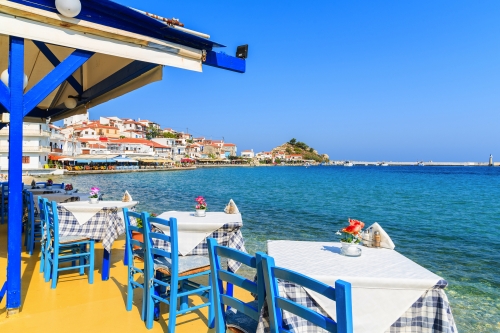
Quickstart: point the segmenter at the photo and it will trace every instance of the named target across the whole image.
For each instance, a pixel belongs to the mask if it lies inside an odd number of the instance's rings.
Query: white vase
[[[206,210],[204,209],[196,209],[195,212],[195,216],[198,217],[205,217],[206,215]]]
[[[348,256],[356,256],[360,255],[360,251],[359,244],[341,242],[342,250],[343,254],[347,255]]]
[[[90,203],[93,204],[97,204],[98,202],[98,198],[90,198]]]

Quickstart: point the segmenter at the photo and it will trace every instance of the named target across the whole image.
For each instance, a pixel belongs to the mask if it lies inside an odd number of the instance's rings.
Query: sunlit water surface
[[[170,210],[193,210],[195,196],[205,196],[211,211],[221,211],[232,197],[243,214],[244,226],[242,230],[249,253],[264,249],[266,240],[277,239],[324,241],[337,241],[335,232],[345,224],[348,217],[359,219],[369,224],[378,221],[393,239],[399,252],[446,279],[450,283],[446,290],[460,332],[500,332],[500,197],[500,168],[388,167],[297,167],[222,168],[179,171],[77,176],[64,176],[63,181],[72,183],[83,192],[95,185],[101,187],[107,199],[120,199],[126,189],[140,202],[138,209],[158,213]]]

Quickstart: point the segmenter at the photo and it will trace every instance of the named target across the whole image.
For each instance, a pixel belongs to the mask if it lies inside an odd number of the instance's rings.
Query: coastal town
[[[317,151],[294,139],[269,151],[255,152],[251,149],[244,150],[239,153],[235,143],[203,137],[195,137],[189,133],[168,128],[163,128],[159,123],[145,119],[120,118],[115,116],[101,117],[97,120],[89,120],[89,113],[67,117],[61,126],[53,125],[48,118],[45,123],[23,123],[23,156],[22,161],[23,171],[33,175],[47,173],[59,174],[64,172],[132,170],[156,168],[169,169],[179,167],[238,165],[304,165],[327,162],[328,155],[318,155]],[[0,129],[0,153],[8,153],[9,125]],[[8,167],[8,154],[1,154],[0,159],[0,171],[6,171]]]

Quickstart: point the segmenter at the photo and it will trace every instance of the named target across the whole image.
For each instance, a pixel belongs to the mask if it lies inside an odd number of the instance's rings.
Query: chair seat
[[[210,270],[210,263],[208,257],[195,255],[195,256],[178,256],[179,264],[179,275],[181,276],[188,275]],[[171,259],[164,257],[158,257],[154,259],[154,270],[157,270],[165,274],[170,275],[171,265]]]
[[[252,318],[231,308],[225,314],[227,328],[234,332],[241,333],[255,333],[257,330],[258,322]],[[258,301],[254,301],[246,303],[254,308],[258,308]]]
[[[65,244],[69,243],[82,241],[89,240],[89,238],[88,237],[80,236],[60,236],[59,239],[59,243],[61,244]]]

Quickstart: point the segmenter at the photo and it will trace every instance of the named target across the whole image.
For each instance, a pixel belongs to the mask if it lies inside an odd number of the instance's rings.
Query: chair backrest
[[[227,247],[218,245],[217,241],[211,237],[207,239],[211,270],[212,285],[214,296],[214,304],[216,320],[216,325],[221,328],[225,328],[225,315],[224,306],[229,306],[257,321],[259,320],[260,311],[265,300],[265,290],[262,270],[261,265],[261,255],[258,254],[254,257],[246,253]],[[232,259],[257,270],[257,282],[249,280],[228,270],[222,268],[221,263],[221,258]],[[223,282],[230,283],[245,290],[257,295],[257,306],[256,308],[223,291]]]
[[[276,267],[272,257],[262,254],[262,266],[267,296],[269,314],[270,328],[272,333],[279,332],[290,332],[283,327],[282,315],[281,310],[285,310],[305,319],[329,332],[348,333],[353,333],[352,307],[351,286],[349,282],[338,280],[335,283],[335,288],[302,274],[284,268]],[[280,296],[278,288],[278,279],[288,281],[316,292],[336,302],[336,310],[337,322],[321,314],[291,300]]]
[[[48,202],[48,200],[44,200],[44,209],[46,220],[47,235],[49,242],[52,240],[54,241],[54,247],[58,247],[59,243],[59,229],[58,212],[57,205],[56,201]]]
[[[42,230],[43,232],[47,223],[46,207],[48,203],[48,201],[46,198],[39,196],[38,197],[37,199],[38,201],[39,215],[42,226]]]
[[[133,212],[128,210],[128,208],[123,208],[123,212],[126,232],[126,247],[125,251],[127,252],[127,266],[133,266],[133,255],[134,247],[141,250],[145,251],[145,243],[133,238],[133,232],[139,233],[144,236],[144,232],[143,227],[138,227],[131,224],[130,217],[137,219],[141,219],[143,222],[143,213],[139,213]]]
[[[28,191],[24,191],[25,195],[24,194],[25,198],[28,215],[28,222],[31,226],[34,222],[35,217],[34,200],[32,192]]]
[[[65,184],[63,183],[53,183],[53,188],[59,188],[64,189]]]
[[[46,182],[36,182],[36,185],[37,187],[46,188]]]
[[[170,273],[172,277],[178,276],[178,249],[177,226],[177,218],[171,218],[168,220],[155,217],[150,217],[148,213],[143,213],[142,217],[144,234],[145,235],[146,251],[145,255],[146,265],[149,273],[153,275],[154,265],[154,256],[162,256],[170,259],[171,263]],[[151,222],[169,228],[169,234],[156,232],[151,230]],[[154,240],[164,241],[170,244],[170,251],[160,248],[154,246]]]

